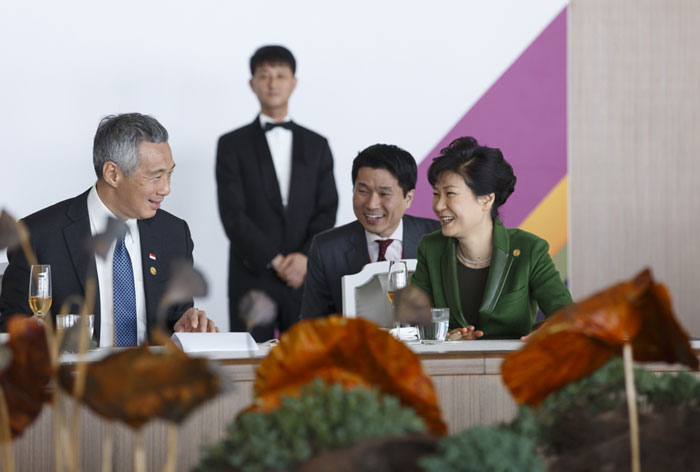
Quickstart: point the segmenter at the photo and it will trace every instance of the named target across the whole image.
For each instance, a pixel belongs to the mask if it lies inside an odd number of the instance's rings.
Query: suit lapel
[[[165,268],[164,266],[166,254],[162,254],[163,243],[159,234],[151,229],[152,222],[158,217],[156,216],[147,220],[138,220],[139,235],[141,250],[141,260],[143,276],[144,295],[146,302],[146,312],[148,332],[157,320],[157,312],[162,290],[160,286],[163,282],[165,275]],[[149,256],[153,255],[154,259]]]
[[[453,238],[447,238],[447,242],[441,258],[441,274],[443,282],[446,301],[448,306],[456,308],[456,313],[451,313],[459,326],[468,326],[462,310],[461,303],[461,299],[459,293],[459,285],[457,273],[456,248],[456,240]]]
[[[64,239],[73,264],[74,271],[80,283],[83,293],[85,292],[88,279],[93,279],[96,285],[96,289],[93,308],[95,332],[95,338],[99,340],[101,312],[99,288],[95,259],[85,248],[87,238],[92,235],[87,204],[88,191],[76,198],[66,212],[68,218],[71,222],[63,228]]]
[[[260,124],[258,116],[251,126],[253,137],[253,141],[262,183],[266,196],[273,208],[281,214],[284,214],[280,190],[274,165],[265,134]]]
[[[499,219],[495,219],[493,233],[493,249],[492,258],[483,299],[479,311],[480,319],[480,323],[485,324],[493,313],[502,291],[513,261],[512,257],[509,257],[509,239],[505,228]]]
[[[74,268],[82,289],[85,290],[88,274],[88,270],[95,267],[94,259],[91,258],[85,250],[84,245],[86,237],[90,235],[90,228],[89,217],[82,220],[75,221],[64,228],[64,235]]]
[[[354,274],[360,271],[364,266],[370,262],[364,230],[363,226],[358,222],[356,220],[351,228],[352,232],[348,235],[349,245],[344,254],[346,266],[348,269],[347,274]]]

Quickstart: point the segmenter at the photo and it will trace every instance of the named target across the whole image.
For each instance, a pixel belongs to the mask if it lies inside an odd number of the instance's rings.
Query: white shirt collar
[[[88,212],[92,227],[91,229],[93,236],[105,232],[109,217],[119,219],[104,203],[97,192],[95,183],[88,194],[87,200]],[[137,220],[132,218],[125,221],[129,229],[128,235],[131,235],[138,230],[137,224]]]
[[[370,232],[365,229],[366,240],[368,247],[375,241],[379,240],[390,239],[396,240],[402,243],[403,239],[403,219],[401,219],[398,226],[392,234],[387,238],[382,237],[377,234]]]

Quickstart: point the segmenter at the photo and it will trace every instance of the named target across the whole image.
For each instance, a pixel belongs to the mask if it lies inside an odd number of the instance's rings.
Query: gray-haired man
[[[98,286],[95,308],[95,338],[101,346],[121,346],[138,344],[147,338],[151,326],[156,323],[156,315],[165,289],[171,262],[183,259],[192,262],[193,242],[186,222],[160,209],[161,204],[170,191],[170,179],[175,166],[168,140],[167,130],[154,118],[136,113],[107,116],[101,120],[94,139],[93,161],[97,177],[97,183],[83,194],[56,204],[24,218],[39,263],[52,265],[54,314],[74,295],[84,296],[87,273],[97,274]],[[9,265],[3,278],[0,299],[0,323],[4,325],[8,317],[16,313],[31,314],[28,303],[29,268],[23,254],[18,250],[8,252]],[[176,331],[217,331],[216,327],[204,312],[193,307],[193,301],[170,307],[167,316],[167,327]],[[115,241],[104,259],[89,254],[84,248],[86,239],[105,230],[109,216],[126,222],[128,229],[126,236]]]

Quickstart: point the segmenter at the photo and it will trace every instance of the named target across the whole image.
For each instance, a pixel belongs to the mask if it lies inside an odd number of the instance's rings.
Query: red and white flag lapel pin
[[[153,253],[149,253],[149,259],[154,260],[154,261],[157,260],[157,256]]]

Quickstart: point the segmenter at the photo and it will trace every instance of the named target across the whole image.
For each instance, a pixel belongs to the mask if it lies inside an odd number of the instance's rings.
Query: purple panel
[[[565,8],[424,159],[419,166],[416,198],[409,213],[419,216],[434,217],[431,206],[432,190],[427,180],[427,170],[434,157],[455,138],[466,135],[474,136],[483,145],[500,148],[506,158],[511,164],[518,179],[515,191],[501,210],[501,216],[507,226],[517,227],[566,174],[566,12]]]

